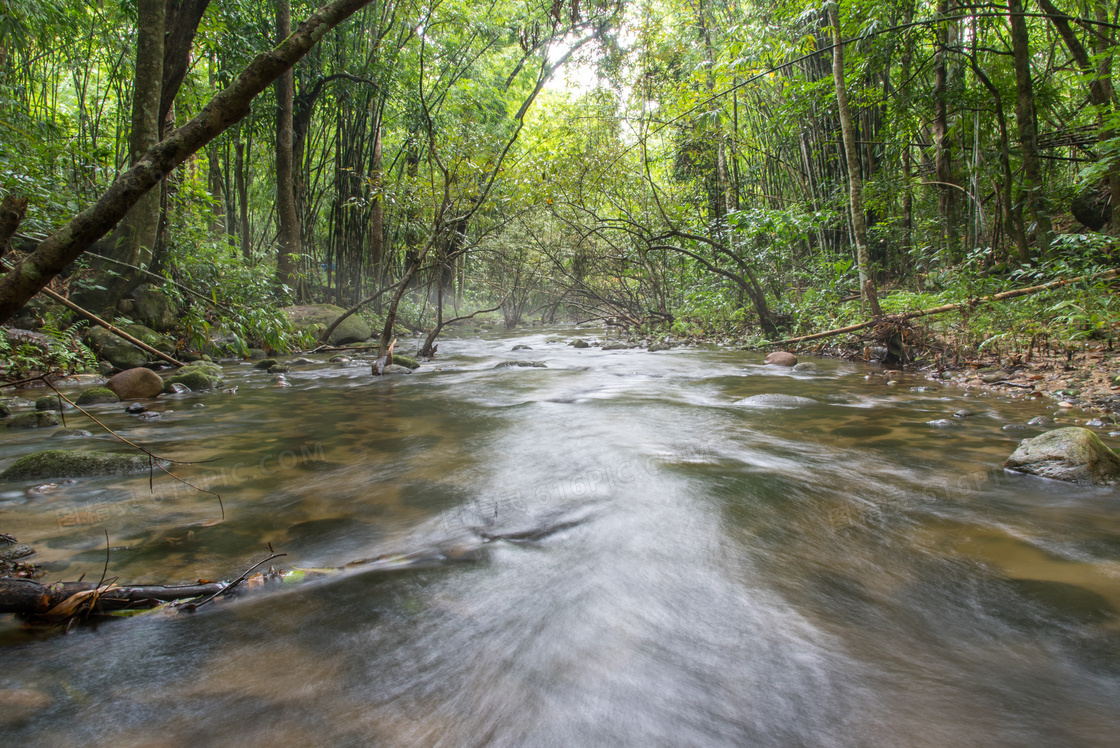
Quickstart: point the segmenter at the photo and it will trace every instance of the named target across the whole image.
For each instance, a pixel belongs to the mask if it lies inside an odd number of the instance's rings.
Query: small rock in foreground
[[[11,480],[36,480],[50,478],[68,478],[122,475],[143,471],[149,468],[149,459],[146,455],[131,453],[86,452],[65,450],[43,450],[20,458],[0,474],[0,479]]]

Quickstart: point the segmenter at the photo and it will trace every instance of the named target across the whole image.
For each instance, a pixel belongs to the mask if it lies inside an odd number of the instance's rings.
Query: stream
[[[47,581],[101,578],[109,539],[109,575],[127,584],[232,579],[276,549],[279,567],[343,569],[213,603],[195,613],[157,613],[47,635],[0,618],[0,727],[5,745],[231,746],[1116,746],[1120,729],[1120,496],[1116,489],[1082,487],[1008,473],[1000,466],[1022,438],[1042,433],[1026,421],[1053,410],[1011,395],[971,392],[909,373],[891,387],[869,365],[817,359],[818,375],[763,365],[761,353],[695,348],[666,351],[575,349],[566,343],[602,332],[568,327],[500,333],[463,331],[440,339],[439,357],[412,374],[371,378],[368,363],[294,365],[284,388],[250,364],[226,363],[226,384],[238,391],[164,396],[150,405],[162,417],[144,421],[111,404],[90,409],[120,433],[162,455],[195,462],[172,472],[221,495],[224,521],[216,498],[160,476],[77,480],[52,487],[0,482],[0,529],[35,547]],[[114,449],[110,436],[74,439],[0,429],[0,469],[22,454],[50,447]],[[817,400],[793,408],[749,407],[742,399],[771,392]],[[4,693],[34,693],[40,702],[32,714],[4,717]],[[393,571],[350,562],[396,554],[431,560]],[[514,361],[543,361],[547,368],[495,366]],[[67,425],[98,430],[74,411]]]

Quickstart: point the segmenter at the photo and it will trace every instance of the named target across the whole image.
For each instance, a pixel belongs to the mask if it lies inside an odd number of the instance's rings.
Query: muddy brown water
[[[430,746],[614,745],[913,746],[1114,746],[1120,729],[1120,493],[1007,474],[999,467],[1021,438],[1040,430],[1003,431],[1044,412],[1038,404],[945,387],[913,375],[894,386],[865,379],[868,366],[824,360],[816,376],[761,365],[761,354],[696,349],[661,352],[576,350],[562,342],[589,331],[559,330],[444,338],[439,361],[410,376],[371,379],[367,366],[296,365],[283,389],[247,365],[226,366],[237,394],[189,394],[158,400],[161,418],[144,422],[111,405],[94,408],[113,428],[167,456],[213,462],[177,467],[175,473],[222,494],[224,522],[214,499],[161,478],[90,479],[54,486],[0,483],[0,529],[36,547],[49,579],[100,578],[109,534],[111,575],[129,583],[231,578],[275,548],[284,567],[333,567],[385,554],[477,549],[476,560],[386,573],[361,567],[215,604],[194,614],[151,615],[44,637],[0,621],[0,701],[22,692],[37,708],[0,714],[5,745]],[[0,468],[19,455],[64,442],[45,433],[0,431]],[[819,403],[789,409],[744,407],[741,399],[766,392],[813,398]],[[110,438],[64,440],[81,450],[110,448]],[[544,361],[548,368],[493,368],[507,360]]]

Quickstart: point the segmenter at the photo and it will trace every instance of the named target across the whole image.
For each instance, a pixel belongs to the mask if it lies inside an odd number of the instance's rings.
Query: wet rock
[[[117,395],[120,400],[139,399],[144,399],[156,397],[163,391],[164,383],[159,375],[147,368],[137,367],[119,373],[110,378],[106,386]]]
[[[793,371],[805,374],[818,374],[822,373],[821,369],[814,363],[810,362],[801,362],[795,364],[792,368]]]
[[[777,366],[792,367],[798,363],[797,357],[793,354],[787,351],[774,351],[767,355],[764,360],[764,364]]]
[[[498,369],[514,367],[527,368],[547,368],[547,365],[541,361],[505,361],[496,365],[494,368]]]
[[[605,351],[622,350],[628,350],[634,347],[626,343],[618,342],[612,342],[602,346],[601,350]]]
[[[1093,427],[1102,428],[1106,426],[1105,422],[1097,417],[1086,422],[1086,427]]]
[[[179,382],[165,383],[165,394],[184,394],[192,392],[190,388]]]
[[[403,366],[409,369],[414,370],[419,368],[420,364],[416,359],[409,356],[394,354],[393,357],[393,363],[397,365]]]
[[[162,413],[154,411],[146,411],[138,415],[139,420],[154,420],[162,418]]]
[[[948,419],[935,419],[937,420],[932,420],[926,423],[929,425],[940,428],[948,428],[954,426],[954,422]]]
[[[412,370],[404,366],[397,364],[391,364],[384,366],[383,375],[408,374],[412,374]]]
[[[0,418],[8,418],[11,414],[11,410],[5,404],[0,404]]]
[[[107,387],[92,387],[81,392],[74,402],[80,406],[114,403],[118,403],[120,399],[118,395]]]
[[[8,429],[28,429],[43,428],[59,426],[60,422],[58,417],[53,411],[45,411],[41,412],[29,413],[19,415],[12,418],[8,425]]]
[[[87,437],[92,437],[93,435],[90,431],[82,429],[68,428],[61,428],[51,434],[51,438]]]
[[[958,419],[970,417],[975,414],[973,412],[966,409],[961,409],[953,413],[953,417]]]
[[[1022,431],[1027,430],[1027,426],[1020,424],[1007,424],[1003,426],[1002,425],[1001,430],[1006,431]]]
[[[1043,427],[1053,425],[1054,421],[1050,418],[1043,416],[1038,416],[1028,421],[1026,425],[1030,426]]]
[[[568,344],[572,347],[578,349],[585,349],[590,347],[590,344],[586,340],[577,338]]]
[[[136,415],[147,411],[147,407],[142,404],[137,402],[134,402],[129,404],[126,408],[126,412],[133,415]]]
[[[751,396],[738,401],[735,405],[763,408],[794,408],[820,404],[820,401],[811,398],[782,394],[768,393]]]
[[[273,366],[277,366],[279,362],[275,359],[271,358],[266,358],[259,361],[255,364],[253,368],[266,370]]]
[[[0,480],[37,480],[49,478],[69,478],[123,475],[148,470],[149,460],[147,455],[132,453],[116,453],[61,450],[43,450],[20,458],[0,474]]]
[[[660,343],[656,343],[649,346],[648,351],[654,353],[663,351],[670,350],[672,346],[665,344]]]
[[[530,346],[522,344],[521,344],[515,346],[510,350],[514,351],[525,350],[534,350]]]
[[[300,357],[287,362],[288,365],[314,365],[320,362],[304,357]]]
[[[176,326],[178,316],[174,303],[163,289],[150,285],[141,285],[133,291],[134,308],[132,317],[138,319],[145,325],[159,332],[167,332]]]
[[[330,358],[329,360],[331,363],[348,364],[350,363],[352,359],[345,356],[338,355]]]
[[[181,368],[177,373],[165,380],[164,385],[164,392],[170,392],[170,385],[178,383],[188,387],[191,391],[196,392],[220,388],[222,384],[222,368],[216,364],[205,362],[197,362]]]
[[[318,340],[327,327],[347,311],[331,304],[318,304],[316,305],[295,306],[282,309],[297,328],[308,331]],[[344,320],[331,334],[329,343],[335,346],[365,341],[372,336],[372,327],[359,316],[355,314]]]
[[[290,367],[286,365],[280,364],[276,364],[267,368],[267,373],[274,374],[286,373],[290,371]]]
[[[60,400],[57,395],[45,395],[35,400],[35,409],[38,411],[60,411]]]
[[[1004,464],[1006,469],[1064,481],[1097,485],[1110,483],[1120,476],[1120,458],[1102,442],[1094,432],[1080,427],[1067,427],[1050,431],[1032,439],[1025,439]]]

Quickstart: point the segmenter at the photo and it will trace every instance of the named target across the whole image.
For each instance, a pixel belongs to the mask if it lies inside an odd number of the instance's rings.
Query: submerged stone
[[[742,406],[766,408],[794,408],[820,404],[820,401],[811,398],[782,394],[769,393],[750,396],[735,403]]]

